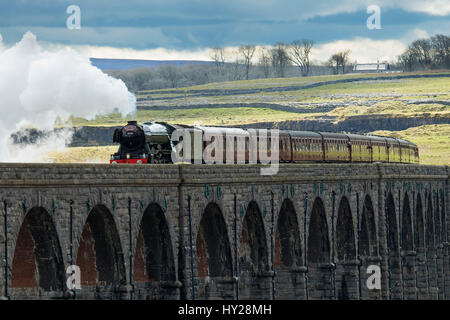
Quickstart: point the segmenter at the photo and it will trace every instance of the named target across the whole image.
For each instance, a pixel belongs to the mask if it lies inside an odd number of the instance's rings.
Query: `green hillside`
[[[409,121],[407,130],[397,131],[388,125],[381,134],[398,136],[417,143],[421,149],[422,162],[430,164],[450,164],[449,157],[450,142],[449,137],[450,109],[450,72],[435,72],[375,74],[363,74],[286,78],[279,78],[213,83],[194,87],[138,92],[137,114],[124,118],[117,114],[99,117],[90,121],[79,118],[72,118],[70,123],[60,123],[59,126],[120,126],[132,118],[142,122],[150,120],[184,124],[221,125],[244,125],[267,122],[274,125],[283,121],[295,122],[300,120],[329,121],[334,124],[338,124],[350,118],[354,122],[360,118],[370,122],[371,117],[398,118],[402,121],[406,119],[418,121]],[[103,152],[107,162],[111,148],[96,147],[96,149],[77,150],[78,154],[86,154],[86,159],[94,156],[102,160]],[[55,155],[55,159],[64,158],[69,162],[70,156]],[[82,156],[78,161],[84,161]]]
[[[152,119],[174,123],[192,124],[198,121],[205,125],[235,125],[259,122],[311,119],[334,118],[338,121],[347,116],[377,114],[397,116],[406,114],[411,117],[424,116],[438,113],[442,116],[450,118],[450,72],[440,73],[345,75],[256,80],[216,83],[194,87],[166,90],[155,90],[138,94],[137,114],[123,119],[118,113],[100,117],[90,121],[78,118],[70,119],[73,126],[106,126],[121,125],[126,120],[132,118],[142,122]],[[433,76],[433,78],[403,78],[409,76],[422,76]],[[353,81],[320,85],[332,81],[347,81],[349,78]],[[305,85],[309,87],[297,88]],[[366,80],[355,81],[361,78]]]

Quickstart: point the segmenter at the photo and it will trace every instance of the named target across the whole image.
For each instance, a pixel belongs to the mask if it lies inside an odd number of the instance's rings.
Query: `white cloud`
[[[315,60],[325,62],[334,53],[344,50],[349,49],[351,61],[357,61],[360,63],[364,63],[380,61],[390,61],[394,60],[406,49],[406,45],[401,40],[374,40],[367,38],[360,38],[358,37],[352,40],[341,40],[314,46],[312,52],[312,58]]]
[[[120,59],[131,59],[154,60],[210,60],[210,49],[196,50],[174,50],[163,48],[141,50],[137,50],[132,48],[120,48],[104,46],[88,46],[80,45],[78,46],[70,46],[75,50],[87,57]]]
[[[410,41],[427,35],[425,30],[418,29],[406,37],[408,39],[396,40],[392,39],[386,40],[373,40],[369,38],[365,38],[357,37],[351,40],[341,40],[315,45],[312,51],[312,58],[315,63],[319,63],[327,61],[332,54],[342,50],[350,49],[350,56],[353,61],[363,62],[390,61],[394,60],[406,49],[407,45]],[[124,59],[161,60],[194,60],[211,61],[211,48],[200,49],[196,50],[173,50],[162,48],[142,50],[138,50],[131,48],[120,48],[101,46],[89,46],[81,45],[69,47],[87,57],[103,58]],[[231,62],[236,59],[237,47],[226,47],[226,55],[227,61]],[[253,60],[254,64],[258,61],[261,47],[258,45]],[[68,46],[57,44],[47,44],[53,47],[62,48],[69,48]]]
[[[391,1],[385,0],[380,2],[382,5],[388,7],[395,7],[397,6],[407,11],[420,12],[426,13],[432,15],[441,16],[445,16],[450,14],[450,1],[446,0],[411,0]]]
[[[370,5],[377,5],[381,7],[381,9],[389,9],[398,8],[410,12],[418,12],[436,16],[445,16],[450,14],[450,1],[446,0],[366,0],[359,1],[349,0],[342,0],[340,1],[317,1],[313,3],[309,1],[305,1],[305,15],[313,16],[318,15],[327,15],[345,12],[354,12]]]

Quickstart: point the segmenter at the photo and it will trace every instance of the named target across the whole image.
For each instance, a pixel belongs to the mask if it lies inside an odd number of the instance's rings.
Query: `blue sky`
[[[266,45],[306,38],[316,41],[316,59],[324,59],[326,50],[349,46],[355,59],[363,59],[368,47],[379,51],[367,59],[381,58],[385,49],[386,57],[391,58],[416,38],[440,33],[449,35],[450,25],[450,0],[399,0],[359,1],[343,0],[339,1],[319,0],[229,0],[225,1],[203,0],[188,1],[176,0],[131,0],[127,1],[111,0],[24,0],[10,1],[0,0],[0,33],[6,46],[18,42],[26,31],[32,31],[42,43],[57,46],[71,46],[94,56],[124,55],[154,58],[158,54],[165,58],[172,53],[173,57],[205,58],[207,49],[215,46],[234,47],[245,44]],[[66,26],[66,8],[73,3],[81,8],[81,30],[68,30]],[[380,5],[381,11],[381,30],[368,30],[365,22],[370,14],[366,13],[367,5]]]

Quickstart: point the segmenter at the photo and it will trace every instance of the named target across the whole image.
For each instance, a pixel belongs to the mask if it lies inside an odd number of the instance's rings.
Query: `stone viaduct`
[[[376,163],[372,164],[298,164],[280,165],[279,174],[272,176],[261,176],[259,165],[100,165],[0,164],[0,198],[1,202],[0,231],[0,296],[8,299],[450,299],[450,268],[449,253],[450,233],[448,167]],[[81,276],[81,289],[68,290],[66,268],[71,265],[79,265]],[[380,271],[381,287],[369,289],[367,279],[377,272],[377,266]]]

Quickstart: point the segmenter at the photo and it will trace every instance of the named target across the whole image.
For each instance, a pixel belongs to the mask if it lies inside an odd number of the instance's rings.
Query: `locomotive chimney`
[[[128,125],[137,125],[137,121],[133,120],[129,121],[128,120]]]

